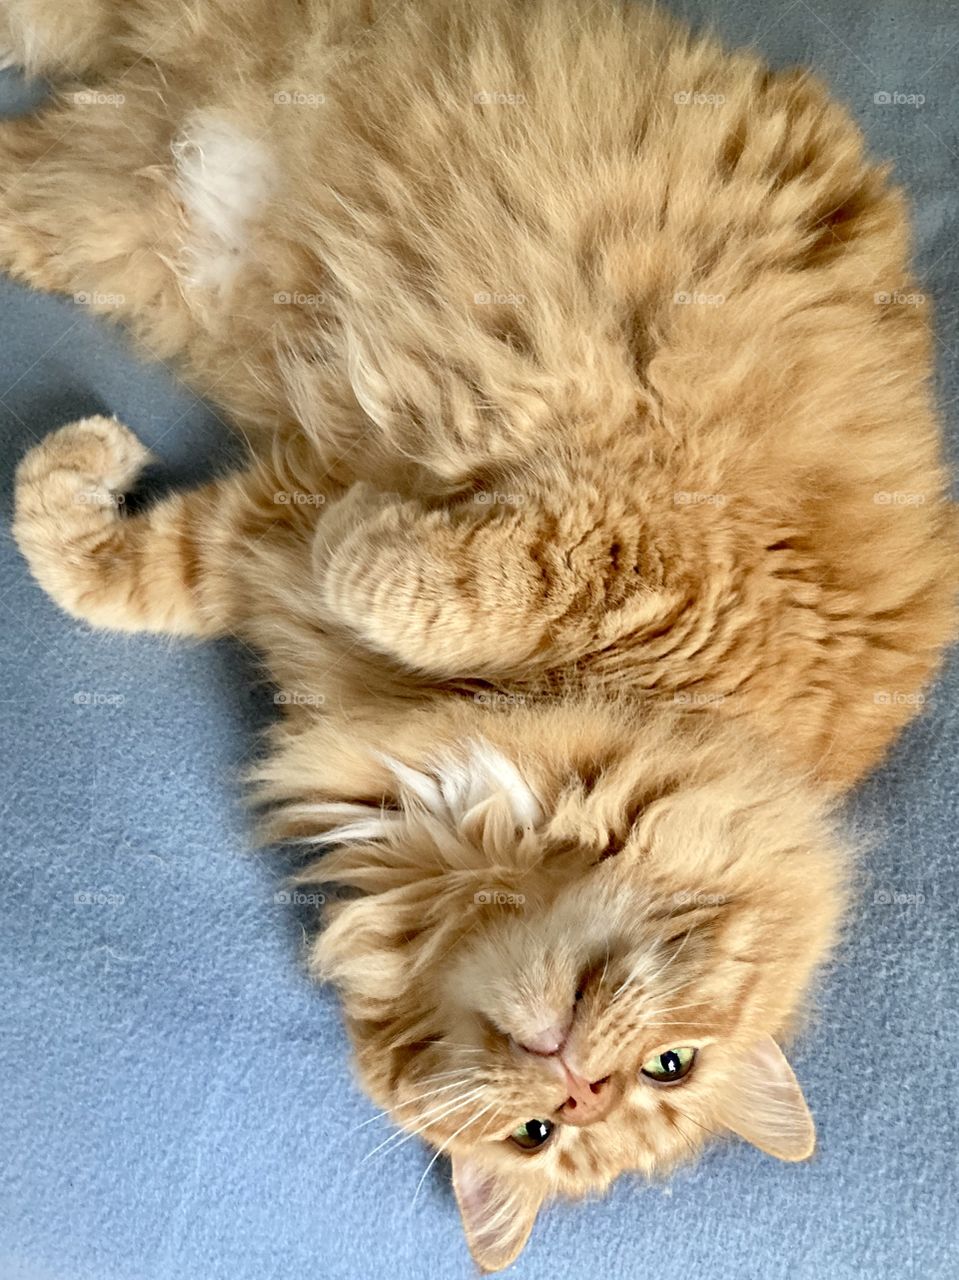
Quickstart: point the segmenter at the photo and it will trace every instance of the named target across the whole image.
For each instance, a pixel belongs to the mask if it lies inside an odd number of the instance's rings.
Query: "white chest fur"
[[[223,114],[203,110],[192,115],[173,147],[176,189],[185,214],[186,229],[179,267],[185,282],[195,288],[222,292],[228,290],[249,249],[251,230],[275,186],[275,165],[267,142],[247,134]]]

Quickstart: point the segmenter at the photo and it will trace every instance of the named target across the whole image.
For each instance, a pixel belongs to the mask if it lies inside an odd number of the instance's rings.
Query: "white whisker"
[[[445,1142],[441,1144],[427,1165],[417,1184],[410,1206],[410,1212],[414,1207],[419,1193],[432,1167],[452,1142],[467,1128],[478,1121],[481,1117],[492,1109],[495,1104],[491,1101],[477,1113],[473,1115]]]
[[[485,1086],[480,1086],[461,1099],[447,1106],[447,1101],[418,1118],[419,1123],[417,1128],[404,1134],[402,1130],[393,1133],[365,1156],[360,1163],[364,1163],[379,1151],[392,1144],[393,1150],[420,1134],[432,1123],[436,1123],[441,1119],[473,1101],[485,1091]]]
[[[437,1088],[404,1100],[398,1104],[397,1110],[434,1096],[443,1092],[447,1092],[469,1082],[463,1080],[461,1072],[448,1073],[457,1077],[452,1082]],[[364,1127],[389,1115],[390,1111],[384,1110],[357,1125],[357,1129]]]

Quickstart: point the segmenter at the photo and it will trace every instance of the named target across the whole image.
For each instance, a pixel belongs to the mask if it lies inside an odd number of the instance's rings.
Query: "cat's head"
[[[841,904],[844,860],[818,797],[731,730],[689,731],[667,717],[630,722],[582,710],[574,717],[545,713],[532,746],[527,713],[482,738],[442,744],[431,757],[381,754],[382,803],[339,807],[339,825],[321,838],[340,843],[309,876],[335,879],[364,895],[339,901],[316,945],[317,970],[339,986],[364,1085],[394,1119],[452,1156],[455,1189],[472,1253],[488,1271],[507,1265],[523,1247],[541,1204],[550,1197],[599,1191],[625,1170],[653,1174],[695,1153],[714,1134],[732,1131],[780,1159],[803,1160],[814,1147],[814,1128],[802,1094],[776,1039],[789,1028],[815,967],[829,949]]]

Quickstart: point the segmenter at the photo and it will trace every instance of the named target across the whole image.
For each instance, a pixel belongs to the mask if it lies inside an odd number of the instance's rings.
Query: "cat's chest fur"
[[[324,90],[323,109],[281,112],[265,142],[253,113],[234,112],[229,130],[193,120],[173,153],[195,259],[216,277],[185,273],[188,303],[217,320],[198,335],[193,360],[244,423],[265,414],[296,423],[311,451],[292,480],[300,491],[325,493],[331,474],[352,493],[285,517],[298,523],[297,567],[250,581],[251,626],[282,683],[311,671],[352,699],[370,685],[405,698],[467,690],[540,698],[590,691],[664,700],[697,717],[745,717],[831,783],[845,786],[871,766],[908,716],[953,624],[954,555],[942,494],[937,425],[927,389],[928,331],[922,306],[889,303],[910,293],[902,199],[867,157],[846,113],[806,74],[776,74],[708,47],[655,56],[666,31],[653,24],[641,53],[620,41],[567,49],[568,77],[504,42],[495,94],[439,20],[425,50],[383,40],[357,43]],[[291,608],[273,581],[284,581],[314,620],[297,644],[271,645],[269,617]],[[220,367],[256,343],[268,350],[255,379],[224,385]],[[237,186],[235,154],[253,178]]]

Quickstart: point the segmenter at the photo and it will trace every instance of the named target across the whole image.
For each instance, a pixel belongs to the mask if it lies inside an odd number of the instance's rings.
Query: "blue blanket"
[[[161,639],[97,634],[61,615],[30,579],[8,533],[0,545],[0,669],[3,904],[0,924],[0,1280],[265,1280],[464,1276],[473,1274],[442,1161],[413,1195],[429,1156],[415,1139],[363,1161],[389,1131],[353,1085],[335,1000],[302,976],[300,924],[277,898],[282,868],[249,850],[238,776],[273,708],[252,654],[233,643],[190,648]],[[848,821],[874,845],[863,865],[858,906],[794,1059],[819,1125],[820,1146],[812,1162],[792,1168],[730,1141],[662,1187],[624,1178],[601,1203],[552,1207],[514,1271],[525,1278],[682,1276],[713,1280],[944,1277],[959,1275],[959,1179],[956,1159],[959,1094],[957,799],[959,792],[959,672],[954,662],[929,695],[925,713],[849,806]],[[703,0],[668,4],[737,43],[755,42],[776,64],[811,63],[852,107],[877,154],[891,157],[915,205],[921,287],[936,300],[941,399],[956,453],[959,103],[955,88],[959,19],[950,0],[852,5],[846,0]],[[71,301],[40,296],[0,279],[0,474],[7,516],[13,466],[32,442],[57,425],[91,411],[117,413],[162,457],[170,481],[183,484],[220,465],[233,447],[224,425],[167,369],[138,362],[124,338]],[[0,106],[11,110],[30,93],[12,72],[0,77]]]

